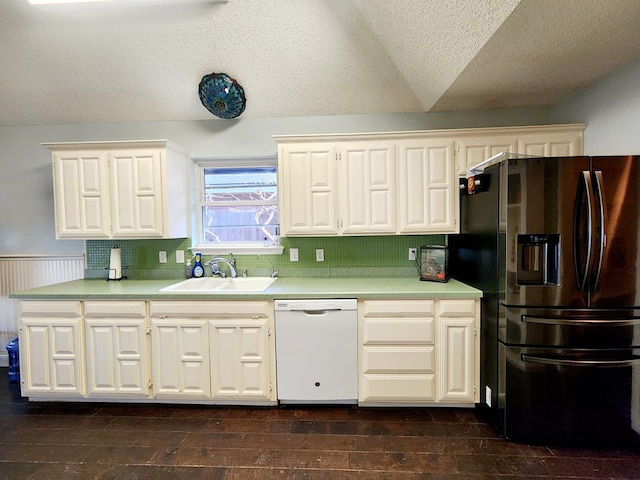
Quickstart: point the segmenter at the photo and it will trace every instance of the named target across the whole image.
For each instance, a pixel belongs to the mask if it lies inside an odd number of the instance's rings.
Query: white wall
[[[84,253],[83,241],[55,239],[51,161],[50,152],[39,144],[43,142],[156,139],[168,139],[188,149],[193,157],[206,157],[266,155],[276,155],[276,145],[271,135],[289,134],[367,132],[539,124],[548,124],[548,109],[523,109],[468,112],[421,114],[367,115],[257,119],[220,120],[179,122],[154,122],[144,123],[0,127],[0,254],[37,254]]]
[[[551,123],[565,123],[584,122],[588,123],[584,136],[585,155],[617,155],[640,154],[640,135],[638,134],[640,121],[640,60],[602,80],[588,89],[567,99],[551,109]]]

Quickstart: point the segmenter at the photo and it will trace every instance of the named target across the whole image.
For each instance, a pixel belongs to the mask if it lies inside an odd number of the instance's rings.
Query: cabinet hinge
[[[477,329],[478,328],[474,327],[473,332],[474,336],[477,336]]]
[[[148,325],[146,328],[145,334],[146,332],[146,335],[150,335],[151,333],[151,329]]]
[[[153,386],[153,381],[150,379],[149,379],[147,384],[148,390],[152,390]]]

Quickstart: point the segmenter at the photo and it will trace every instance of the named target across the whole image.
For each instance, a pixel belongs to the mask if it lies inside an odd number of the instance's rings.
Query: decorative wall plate
[[[199,96],[202,103],[211,113],[221,118],[229,119],[238,117],[244,110],[246,106],[246,98],[242,86],[238,84],[236,80],[223,73],[216,73],[214,72],[203,77],[199,85]]]

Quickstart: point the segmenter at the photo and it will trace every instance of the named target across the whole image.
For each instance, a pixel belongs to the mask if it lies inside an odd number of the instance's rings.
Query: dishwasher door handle
[[[339,310],[319,309],[308,309],[310,310],[304,309],[306,310],[301,310],[299,311],[307,315],[323,315],[328,313],[331,311],[339,311]]]

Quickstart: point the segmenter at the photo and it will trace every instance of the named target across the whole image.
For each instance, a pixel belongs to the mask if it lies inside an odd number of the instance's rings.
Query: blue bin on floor
[[[18,338],[15,338],[6,345],[6,349],[8,353],[9,363],[8,375],[9,379],[9,383],[20,383],[19,353],[19,345]]]

